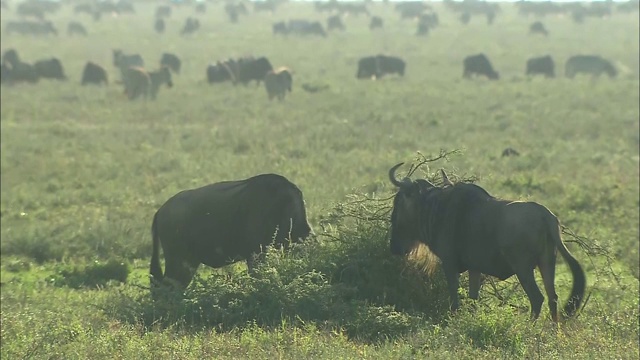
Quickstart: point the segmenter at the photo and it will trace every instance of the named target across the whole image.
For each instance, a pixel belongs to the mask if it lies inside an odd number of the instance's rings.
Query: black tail
[[[573,285],[571,295],[564,308],[564,312],[568,318],[573,316],[580,307],[584,296],[586,284],[586,277],[584,271],[578,262],[569,251],[560,238],[560,231],[559,224],[556,217],[555,225],[552,229],[552,236],[556,246],[564,259],[570,267],[573,277]],[[557,225],[558,230],[554,230]]]
[[[152,242],[153,246],[151,262],[150,266],[151,284],[152,285],[159,283],[163,280],[163,274],[162,269],[160,263],[159,254],[160,248],[159,237],[157,233],[157,220],[158,212],[155,213],[151,229],[152,237]]]

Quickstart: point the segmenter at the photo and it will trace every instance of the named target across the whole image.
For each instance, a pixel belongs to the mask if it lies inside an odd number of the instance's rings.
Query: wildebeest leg
[[[555,254],[552,254],[546,258],[542,259],[539,265],[540,272],[543,280],[545,291],[547,295],[548,300],[548,304],[551,314],[552,318],[554,322],[558,322],[558,318],[557,307],[558,297],[555,291],[554,281],[555,275],[555,271],[556,261]]]
[[[529,299],[531,307],[531,316],[532,320],[538,319],[541,309],[542,305],[544,301],[544,297],[540,290],[535,281],[534,272],[534,268],[527,268],[529,269],[517,271],[516,274],[519,280]]]
[[[469,276],[469,297],[472,299],[477,300],[479,296],[479,291],[481,284],[481,273],[477,271],[473,271],[469,270],[468,274]]]
[[[174,282],[179,289],[184,290],[188,286],[196,272],[199,265],[199,262],[182,259],[170,258],[165,258],[165,272],[164,281],[170,282]]]
[[[459,307],[458,289],[459,287],[459,274],[455,268],[444,268],[445,275],[447,283],[450,300],[450,308],[451,312],[455,312]]]

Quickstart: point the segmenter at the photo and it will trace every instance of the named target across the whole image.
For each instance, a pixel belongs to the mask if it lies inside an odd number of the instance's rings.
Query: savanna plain
[[[536,19],[520,16],[514,7],[505,3],[493,26],[476,17],[466,26],[440,4],[433,5],[442,23],[426,37],[415,37],[416,22],[401,20],[391,4],[369,3],[370,12],[383,18],[386,27],[370,32],[366,15],[345,17],[346,32],[330,32],[326,38],[272,35],[271,23],[296,18],[325,21],[328,15],[315,12],[312,4],[285,3],[272,14],[251,12],[232,25],[220,4],[208,3],[208,12],[196,15],[192,6],[175,7],[163,35],[153,31],[154,9],[159,3],[135,2],[136,13],[93,20],[88,16],[74,14],[69,3],[50,18],[61,34],[44,38],[1,33],[2,51],[14,47],[26,62],[54,56],[62,61],[69,80],[1,87],[1,358],[6,359],[451,359],[541,358],[548,359],[638,359],[639,193],[639,29],[637,12],[577,23],[566,17],[543,17],[549,37],[528,35],[528,25]],[[462,310],[450,316],[445,281],[439,269],[429,277],[416,262],[389,254],[389,211],[394,190],[386,175],[392,165],[438,155],[441,150],[457,152],[421,167],[413,176],[439,180],[437,170],[444,168],[454,180],[473,179],[495,197],[540,202],[552,210],[566,227],[582,237],[562,236],[587,273],[586,302],[577,316],[557,325],[551,321],[546,303],[538,321],[529,321],[529,300],[515,278],[503,282],[487,278],[475,303],[468,299],[465,276],[461,282]],[[271,172],[282,174],[302,188],[316,239],[295,246],[288,252],[270,251],[252,278],[243,262],[217,270],[202,267],[182,298],[169,304],[150,301],[148,269],[151,252],[150,222],[157,208],[179,190]],[[263,85],[206,84],[205,68],[212,61],[249,55],[266,56],[274,66],[287,66],[293,70],[293,90],[284,101],[269,101]],[[162,52],[176,53],[184,63],[172,89],[162,87],[156,101],[127,101],[111,58],[114,48],[142,55],[149,69],[157,67]],[[358,58],[380,53],[402,57],[408,63],[404,78],[391,75],[374,81],[355,79]],[[619,71],[617,78],[563,77],[565,60],[575,54],[596,54],[612,61]],[[462,78],[463,57],[484,51],[501,77],[496,81]],[[557,77],[552,79],[525,77],[526,59],[548,54],[555,58]],[[80,86],[81,70],[88,59],[107,68],[111,81],[107,87]],[[556,284],[563,305],[570,293],[572,276],[563,260],[558,260]],[[195,34],[180,36],[179,30],[188,16],[197,16],[203,26]],[[64,29],[75,18],[87,26],[88,37],[68,37]],[[13,10],[2,9],[2,26],[17,16]],[[506,147],[515,148],[521,156],[500,157]],[[302,90],[303,83],[323,90],[313,93]]]

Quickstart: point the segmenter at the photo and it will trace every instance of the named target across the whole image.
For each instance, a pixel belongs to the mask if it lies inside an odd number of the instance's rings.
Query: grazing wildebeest
[[[404,75],[406,64],[404,60],[396,57],[383,55],[379,55],[375,56],[372,56],[361,58],[358,63],[358,68],[356,78],[361,79],[374,79],[379,78],[387,74],[391,74],[395,73],[403,77]]]
[[[494,70],[490,62],[486,56],[483,53],[479,54],[466,57],[463,62],[463,69],[464,67],[463,76],[464,78],[468,78],[474,74],[479,75],[483,75],[487,76],[490,80],[495,80],[499,79],[499,73]]]
[[[200,27],[200,23],[198,19],[196,18],[188,17],[185,22],[183,29],[181,31],[181,35],[184,35],[191,34],[197,31]]]
[[[144,68],[144,61],[139,54],[132,54],[128,55],[123,53],[120,49],[113,49],[113,65],[120,69],[122,80],[126,82],[124,72],[130,67],[135,67]]]
[[[23,35],[50,35],[48,34],[58,35],[57,31],[53,25],[52,21],[36,21],[24,20],[22,21],[11,21],[7,22],[5,29],[6,34],[10,34],[17,33]]]
[[[238,70],[236,74],[236,81],[247,85],[250,81],[255,80],[258,86],[263,79],[264,79],[267,73],[273,70],[272,65],[266,57],[262,57],[255,59],[240,59],[244,61],[238,61]]]
[[[216,269],[242,260],[246,260],[249,273],[253,273],[255,256],[272,244],[287,248],[290,242],[298,242],[314,232],[308,222],[302,193],[297,186],[282,176],[274,174],[262,174],[244,180],[219,182],[195,189],[182,191],[170,198],[154,215],[152,229],[153,249],[150,268],[152,289],[163,281],[174,284],[183,290],[190,283],[199,265],[204,264]],[[164,250],[165,270],[164,276],[160,264],[160,247]]]
[[[459,19],[462,24],[466,25],[470,22],[471,18],[471,14],[467,12],[465,12],[460,15]]]
[[[606,73],[611,79],[617,75],[617,71],[613,65],[607,60],[599,56],[593,55],[575,55],[568,59],[565,65],[565,75],[569,78],[573,78],[576,74],[581,73],[590,74],[595,77],[599,77],[602,73]]]
[[[101,66],[90,61],[85,65],[82,75],[81,81],[81,85],[85,85],[90,84],[101,85],[103,82],[106,86],[108,83],[108,79],[106,70]]]
[[[206,71],[207,75],[207,80],[210,84],[227,81],[236,81],[233,73],[229,66],[226,62],[222,62],[218,61],[215,65],[211,64],[208,66]]]
[[[395,196],[391,220],[390,251],[396,255],[405,255],[412,251],[418,243],[423,243],[440,259],[448,285],[451,309],[455,311],[459,308],[458,290],[460,273],[469,271],[469,298],[478,299],[482,273],[504,280],[515,274],[529,298],[532,319],[538,318],[544,299],[535,281],[534,269],[538,267],[543,279],[552,319],[558,321],[557,304],[558,298],[554,287],[556,252],[559,251],[569,266],[573,275],[573,288],[569,299],[564,308],[564,313],[570,317],[579,309],[585,291],[586,281],[583,269],[561,240],[558,218],[545,207],[535,202],[509,201],[495,198],[479,186],[468,183],[453,184],[442,170],[444,187],[436,186],[423,179],[413,181],[408,178],[398,181],[394,173],[401,163],[389,169],[389,180],[400,189]]]
[[[327,20],[327,30],[330,31],[335,29],[343,31],[345,30],[345,27],[341,17],[338,15],[332,15],[334,16],[330,16]]]
[[[16,63],[12,64],[8,62],[3,62],[3,81],[12,84],[21,82],[36,83],[39,79],[38,74],[35,69],[33,65],[20,61]]]
[[[78,35],[87,36],[87,32],[84,26],[80,23],[76,21],[70,21],[68,25],[67,30],[67,34],[70,36],[74,35]]]
[[[154,23],[154,30],[158,33],[164,33],[166,27],[165,22],[163,18],[157,18]]]
[[[288,29],[289,33],[301,35],[319,35],[323,37],[327,36],[325,31],[320,22],[316,21],[312,22],[305,20],[289,20],[288,25]]]
[[[502,157],[519,156],[520,154],[518,151],[510,147],[504,149],[501,155]]]
[[[19,56],[16,50],[12,48],[13,49],[9,49],[4,52],[1,59],[2,63],[8,63],[14,66],[20,62],[21,61]]]
[[[49,59],[36,61],[34,64],[34,68],[40,79],[41,78],[45,78],[61,80],[68,80],[64,72],[63,67],[59,59],[55,58],[51,58]]]
[[[529,28],[529,34],[541,34],[545,36],[548,36],[548,32],[543,23],[539,21],[535,21],[537,22],[532,23]]]
[[[292,92],[292,76],[291,72],[288,68],[284,67],[280,67],[267,73],[264,79],[265,85],[269,100],[272,100],[275,96],[280,100],[284,100],[287,91]]]
[[[383,28],[384,26],[384,24],[383,19],[378,16],[373,16],[370,21],[369,28],[371,30],[373,30],[379,28]]]
[[[272,30],[274,35],[278,34],[287,35],[289,31],[288,30],[286,23],[283,21],[279,21],[281,22],[275,23],[272,26]]]
[[[160,65],[162,66],[166,66],[168,67],[177,74],[181,73],[180,72],[181,66],[181,61],[175,54],[169,53],[163,53],[160,61]]]
[[[532,75],[541,74],[549,78],[555,77],[555,65],[553,59],[549,54],[545,56],[539,57],[529,59],[526,64],[526,75]]]
[[[134,100],[141,95],[146,99],[150,97],[152,99],[156,99],[160,86],[166,83],[169,88],[173,86],[171,75],[171,73],[168,67],[163,67],[157,71],[148,72],[144,69],[139,67],[131,67],[126,70],[125,75],[126,77],[124,82],[125,86],[125,92],[130,100]]]

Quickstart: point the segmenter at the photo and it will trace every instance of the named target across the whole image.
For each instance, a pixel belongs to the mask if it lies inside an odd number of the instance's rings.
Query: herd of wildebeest
[[[534,202],[508,201],[496,198],[477,185],[463,182],[453,183],[442,169],[442,185],[436,185],[424,179],[396,178],[396,172],[402,163],[389,169],[389,180],[398,190],[394,198],[390,224],[390,252],[396,255],[406,255],[422,242],[440,259],[447,282],[452,311],[458,308],[459,274],[469,271],[469,296],[477,300],[483,274],[503,279],[516,275],[529,298],[532,318],[539,317],[544,298],[534,279],[534,268],[540,268],[552,318],[558,322],[558,297],[554,288],[556,253],[560,253],[570,267],[573,277],[573,288],[562,313],[568,317],[574,315],[583,301],[586,283],[585,272],[561,241],[559,220],[547,208]],[[242,180],[220,182],[178,193],[165,202],[154,215],[152,225],[153,250],[150,268],[152,295],[157,299],[161,289],[188,287],[200,263],[216,268],[245,260],[250,274],[255,272],[255,260],[260,260],[268,246],[286,247],[315,234],[308,222],[302,191],[282,175],[263,174]],[[206,67],[206,81],[211,84],[228,81],[235,83],[264,82],[269,98],[283,99],[292,86],[292,72],[285,67],[274,68],[266,57],[244,57],[218,61]],[[113,64],[119,72],[127,95],[132,100],[141,96],[155,98],[161,85],[172,86],[172,73],[181,73],[181,61],[175,54],[163,53],[158,70],[146,70],[143,57],[113,49]],[[36,82],[39,78],[66,80],[61,60],[55,58],[41,60],[31,64],[24,62],[14,48],[2,54],[2,83]],[[570,14],[573,21],[582,22],[587,17],[611,17],[614,6],[611,2],[593,3],[589,6],[579,3],[542,3],[522,1],[517,3],[521,15]],[[30,0],[19,5],[16,11],[41,20],[26,20],[7,23],[5,33],[56,34],[53,24],[43,19],[60,4]],[[402,58],[380,54],[362,58],[357,62],[356,79],[377,79],[389,74],[405,75],[406,63]],[[565,62],[565,75],[571,78],[580,73],[616,77],[617,70],[608,60],[596,55],[574,55]],[[417,36],[424,36],[439,25],[438,16],[428,4],[421,2],[402,2],[394,6],[403,19],[417,19]],[[334,12],[327,20],[328,31],[342,31],[345,27],[341,20],[344,14],[368,16],[367,3],[343,3],[332,1],[315,3],[316,10]],[[447,8],[460,14],[459,19],[465,25],[472,16],[485,15],[490,26],[500,12],[499,4],[477,1],[445,2]],[[273,23],[273,36],[306,35],[328,36],[321,23],[301,20]],[[482,75],[492,80],[500,79],[486,54],[480,53],[462,59],[463,77]],[[97,22],[104,12],[136,12],[132,2],[121,0],[75,5],[75,12],[88,12]],[[548,55],[526,61],[526,74],[555,77],[554,59]],[[88,62],[83,70],[81,84],[108,84],[107,70],[99,64]],[[245,2],[229,2],[223,7],[231,22],[237,22],[248,10]],[[167,29],[162,19],[172,14],[172,5],[161,5],[156,8],[154,28],[159,34]],[[283,0],[253,2],[254,10],[275,12]],[[181,33],[186,35],[199,29],[200,21],[189,16]],[[550,35],[543,23],[537,20],[528,28],[531,34]],[[638,0],[617,5],[617,12],[638,11]],[[373,15],[369,26],[372,32],[384,29],[384,19]],[[69,34],[87,34],[81,24],[73,22],[69,24]],[[206,3],[196,3],[196,13],[206,12]],[[161,248],[165,259],[164,274],[160,262]]]
[[[274,67],[266,57],[247,57],[219,60],[206,66],[206,81],[211,84],[226,82],[246,84],[254,80],[259,84],[263,81],[269,99],[283,100],[286,94],[292,90],[293,72],[285,66]],[[155,99],[162,85],[173,86],[172,73],[180,73],[181,59],[174,53],[162,53],[159,70],[149,70],[139,54],[126,54],[116,48],[113,52],[113,64],[117,69],[127,97],[131,100],[141,97]],[[345,31],[344,16],[370,16],[369,28],[373,31],[384,31],[384,19],[369,14],[366,2],[340,2],[332,0],[327,2],[314,2],[317,12],[333,12],[326,20],[326,29],[321,22],[296,19],[275,22],[272,26],[274,36],[294,35],[327,37],[327,31]],[[611,17],[614,11],[624,13],[638,11],[638,0],[632,0],[615,6],[612,2],[593,2],[588,5],[578,2],[561,3],[520,1],[515,4],[522,16],[568,15],[579,24],[589,17]],[[55,57],[37,61],[32,64],[22,60],[14,48],[3,52],[0,79],[3,84],[34,83],[41,79],[67,80],[61,59]],[[58,35],[55,26],[46,16],[59,10],[62,2],[27,0],[18,4],[15,11],[24,19],[6,22],[5,35]],[[356,79],[377,79],[390,74],[405,75],[406,61],[399,57],[380,54],[361,58],[357,63]],[[425,36],[440,25],[438,13],[424,1],[398,2],[394,7],[402,19],[414,19],[417,24],[416,36]],[[574,55],[567,60],[564,67],[565,76],[571,78],[580,73],[590,74],[595,77],[605,74],[614,78],[618,73],[612,62],[598,55]],[[473,16],[484,16],[490,26],[501,11],[498,4],[475,0],[455,1],[445,0],[445,7],[459,14],[460,23],[467,24]],[[104,14],[129,14],[137,12],[131,0],[85,2],[72,7],[75,13],[89,15],[98,22]],[[494,81],[500,77],[486,54],[481,53],[468,56],[462,60],[463,77],[484,76]],[[525,74],[529,76],[540,75],[551,78],[556,76],[555,62],[550,54],[526,60]],[[107,68],[89,60],[82,73],[81,84],[108,85]],[[173,7],[188,3],[174,0],[170,5],[157,5],[153,29],[160,34],[167,30],[164,19],[171,16]],[[225,2],[224,11],[231,22],[238,22],[240,17],[248,14],[248,2]],[[273,14],[285,0],[252,2],[254,12],[268,11]],[[180,33],[185,36],[200,30],[200,20],[196,17],[188,16]],[[88,32],[81,22],[75,20],[68,23],[67,31],[69,36],[87,36]],[[530,23],[529,34],[549,36],[549,32],[541,20]],[[204,2],[196,2],[194,6],[195,14],[205,13],[208,5]],[[8,1],[2,0],[3,11],[9,11]]]

